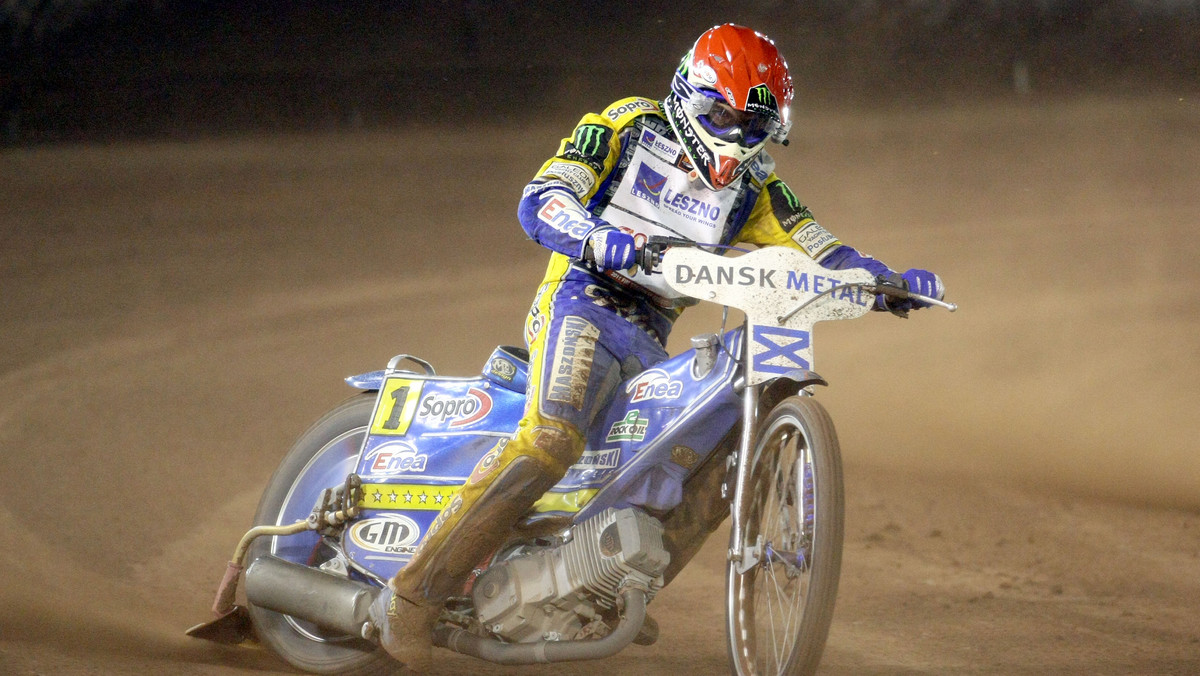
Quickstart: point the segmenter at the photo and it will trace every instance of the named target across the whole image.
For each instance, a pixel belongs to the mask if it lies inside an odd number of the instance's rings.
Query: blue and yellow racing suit
[[[677,295],[657,276],[636,272],[598,271],[583,259],[583,248],[591,231],[608,223],[633,234],[639,246],[651,235],[668,235],[714,245],[778,245],[796,248],[830,268],[865,267],[880,275],[891,273],[885,265],[846,246],[822,227],[774,171],[774,162],[765,151],[759,154],[739,181],[720,191],[710,190],[689,175],[693,169],[656,101],[636,97],[619,100],[601,113],[586,115],[523,192],[518,218],[529,237],[554,252],[525,326],[532,366],[526,427],[559,427],[573,439],[572,451],[559,460],[560,476],[582,451],[582,435],[594,415],[607,402],[617,382],[666,358],[664,348],[671,326],[688,300]]]

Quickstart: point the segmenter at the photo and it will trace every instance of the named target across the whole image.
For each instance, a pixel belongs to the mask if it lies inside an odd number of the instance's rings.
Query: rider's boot
[[[378,640],[388,653],[407,667],[410,671],[420,673],[429,671],[432,665],[431,644],[431,635],[441,611],[441,607],[432,605],[420,606],[393,592],[390,583],[388,589],[377,598],[371,609],[371,617],[379,631]]]
[[[379,603],[386,604],[386,627],[380,627],[380,644],[396,659],[413,671],[427,671],[431,664],[431,633],[447,598],[460,592],[473,569],[507,539],[515,522],[564,474],[576,445],[582,448],[582,440],[557,428],[537,427],[530,434],[533,443],[524,443],[523,434],[497,447],[500,452],[494,463],[487,467],[491,454],[483,460],[461,490],[436,518],[414,557],[389,583],[390,593],[384,592]]]

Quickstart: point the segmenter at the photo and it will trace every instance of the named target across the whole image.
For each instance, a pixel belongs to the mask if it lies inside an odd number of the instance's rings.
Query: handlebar
[[[915,300],[933,306],[941,307],[951,312],[955,312],[959,308],[956,304],[950,303],[905,289],[886,277],[878,275],[874,287],[868,287],[873,293],[900,300]]]
[[[697,243],[690,239],[656,235],[649,237],[642,249],[637,254],[637,263],[645,274],[649,275],[658,273],[664,251],[672,246],[689,247],[696,247]]]

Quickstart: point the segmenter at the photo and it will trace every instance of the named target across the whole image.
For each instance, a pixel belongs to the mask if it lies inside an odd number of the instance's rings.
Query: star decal
[[[359,502],[360,506],[376,509],[393,510],[397,509],[440,510],[451,502],[456,494],[455,488],[448,486],[412,484],[392,484],[384,483],[364,486]]]

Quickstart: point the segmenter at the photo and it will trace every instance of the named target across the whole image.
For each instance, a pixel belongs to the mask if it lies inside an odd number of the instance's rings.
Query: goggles
[[[790,122],[783,124],[774,116],[744,112],[729,105],[721,94],[715,90],[696,88],[677,72],[672,88],[709,134],[723,141],[738,144],[748,148],[758,145],[768,138],[781,143],[785,140],[790,129]]]

